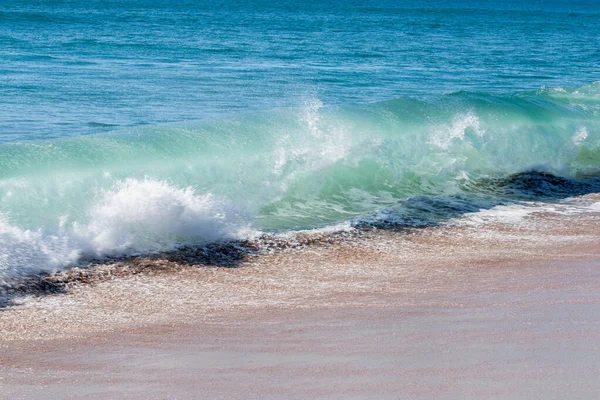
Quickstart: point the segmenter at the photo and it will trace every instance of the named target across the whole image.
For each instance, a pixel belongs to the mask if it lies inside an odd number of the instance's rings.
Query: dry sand
[[[466,398],[581,399],[600,398],[600,210],[580,214],[539,213],[509,222],[491,222],[475,226],[429,228],[408,232],[374,231],[331,245],[318,244],[252,257],[235,268],[181,265],[151,260],[158,268],[147,268],[141,273],[72,286],[67,293],[28,299],[17,305],[0,309],[0,399],[91,398],[186,399],[191,398]]]

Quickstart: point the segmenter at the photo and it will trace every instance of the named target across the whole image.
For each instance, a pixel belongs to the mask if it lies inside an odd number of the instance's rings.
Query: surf
[[[276,232],[327,226],[349,221],[354,224],[430,224],[495,205],[534,199],[548,201],[597,191],[600,162],[600,82],[575,88],[560,88],[504,94],[465,92],[426,98],[405,97],[376,103],[326,107],[319,99],[306,100],[302,107],[155,126],[142,126],[100,134],[54,139],[0,143],[0,275],[7,276],[34,270],[51,270],[74,264],[86,257],[98,258],[161,251],[184,245],[243,238],[261,231]]]

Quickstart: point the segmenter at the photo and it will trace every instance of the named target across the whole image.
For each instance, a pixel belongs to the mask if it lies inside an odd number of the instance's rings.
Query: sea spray
[[[169,250],[185,243],[205,244],[227,239],[237,239],[248,236],[250,232],[246,229],[244,212],[233,209],[227,202],[209,194],[197,194],[192,188],[178,189],[165,182],[148,179],[141,180],[129,179],[118,183],[110,190],[106,191],[97,203],[91,207],[87,224],[76,221],[70,223],[67,216],[60,217],[57,227],[33,230],[23,229],[13,226],[0,219],[0,277],[19,275],[52,270],[75,264],[82,258],[102,258]]]

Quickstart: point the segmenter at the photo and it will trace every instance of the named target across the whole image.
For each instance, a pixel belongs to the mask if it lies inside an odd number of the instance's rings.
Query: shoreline
[[[237,268],[181,266],[164,270],[158,268],[110,280],[72,286],[67,294],[34,298],[0,311],[0,382],[4,395],[18,394],[39,399],[50,394],[78,397],[182,398],[199,393],[210,396],[273,398],[342,397],[428,398],[434,397],[501,398],[560,397],[566,395],[587,397],[600,394],[600,385],[592,378],[600,372],[600,341],[597,337],[600,317],[600,211],[574,215],[537,213],[516,222],[428,228],[409,232],[373,231],[331,244],[307,246],[249,257]]]

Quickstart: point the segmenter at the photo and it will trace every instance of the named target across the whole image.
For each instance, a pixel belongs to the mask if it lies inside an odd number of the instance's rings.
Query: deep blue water
[[[465,90],[490,93],[523,91],[545,87],[573,87],[594,82],[600,77],[600,1],[486,1],[220,1],[169,1],[147,0],[115,1],[21,1],[3,0],[0,5],[0,141],[79,135],[144,124],[153,124],[284,107],[299,107],[308,99],[317,98],[327,105],[374,102],[408,95],[422,97]]]

